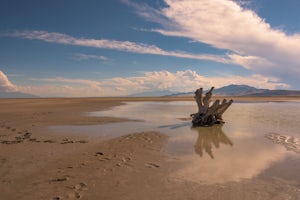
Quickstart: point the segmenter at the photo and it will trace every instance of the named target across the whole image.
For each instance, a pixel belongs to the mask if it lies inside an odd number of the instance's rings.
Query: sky
[[[235,1],[227,0],[86,0],[23,0],[0,0],[0,92],[22,92],[44,97],[84,97],[107,96],[124,96],[144,92],[162,91],[181,92],[189,92],[201,87],[208,88],[212,86],[220,87],[232,84],[245,84],[259,88],[300,90],[300,0],[239,0]]]

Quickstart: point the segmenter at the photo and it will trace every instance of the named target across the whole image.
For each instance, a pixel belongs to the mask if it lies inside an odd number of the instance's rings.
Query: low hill
[[[214,90],[214,94],[217,95],[237,96],[300,96],[300,91],[294,90],[277,90],[261,89],[257,89],[257,88],[246,85],[230,85],[217,89]]]

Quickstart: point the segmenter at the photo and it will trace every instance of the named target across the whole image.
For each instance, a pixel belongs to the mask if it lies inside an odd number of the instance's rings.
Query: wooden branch
[[[202,99],[203,88],[199,88],[201,89],[197,89],[195,93],[195,97],[194,97],[196,100],[198,107],[198,112],[200,112],[203,106]]]
[[[204,107],[208,107],[207,108],[209,107],[210,99],[212,96],[212,92],[214,88],[213,86],[206,94],[204,98],[203,99],[203,103]]]
[[[229,107],[233,102],[232,98],[229,102],[226,102],[226,101],[222,104],[221,105],[218,109],[217,111],[217,115],[219,119],[222,119],[222,115]]]

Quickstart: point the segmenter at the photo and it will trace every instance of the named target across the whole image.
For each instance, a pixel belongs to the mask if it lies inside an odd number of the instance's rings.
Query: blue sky
[[[92,0],[53,0],[49,1],[29,0],[25,1],[9,0],[1,0],[0,13],[0,90],[25,92],[45,97],[60,96],[120,96],[149,91],[168,90],[175,92],[185,92],[192,91],[201,86],[207,88],[213,85],[219,87],[231,84],[246,84],[260,88],[281,89],[300,89],[300,59],[300,15],[298,10],[300,2],[296,0],[252,0],[244,1],[210,0],[113,0],[106,1]]]

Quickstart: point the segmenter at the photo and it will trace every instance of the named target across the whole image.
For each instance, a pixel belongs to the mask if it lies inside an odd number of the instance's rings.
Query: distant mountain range
[[[219,96],[300,96],[300,91],[296,90],[279,90],[261,89],[257,89],[257,88],[246,85],[230,85],[215,89],[214,88],[213,94]],[[181,93],[173,94],[170,96],[185,96],[194,95],[194,92],[190,92],[188,93]]]
[[[30,94],[19,92],[6,92],[0,91],[0,98],[37,98],[39,97],[31,94]]]
[[[246,85],[230,85],[214,89],[213,94],[219,96],[300,96],[300,91],[294,90],[279,90],[259,89]],[[129,96],[134,97],[142,97],[173,96],[193,96],[195,91],[191,92],[185,92],[175,93],[168,90],[164,90],[162,91],[154,91],[139,93],[133,94]]]

